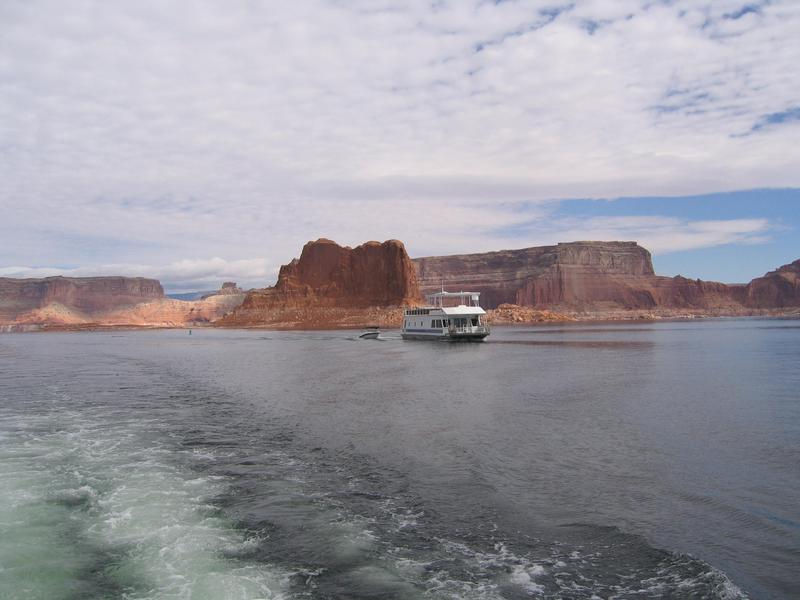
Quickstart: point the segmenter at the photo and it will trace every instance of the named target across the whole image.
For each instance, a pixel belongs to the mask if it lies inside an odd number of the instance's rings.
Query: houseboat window
[[[473,326],[477,326],[478,324],[478,318],[477,316],[472,318],[472,324]]]

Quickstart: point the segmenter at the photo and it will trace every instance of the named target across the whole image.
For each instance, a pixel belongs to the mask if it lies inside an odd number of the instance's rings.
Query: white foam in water
[[[662,594],[668,591],[679,590],[681,594],[691,597],[697,596],[704,591],[713,590],[715,598],[722,600],[741,600],[749,597],[722,572],[712,567],[696,576],[688,578],[682,578],[679,571],[674,568],[684,562],[695,560],[687,556],[676,556],[671,561],[669,565],[660,570],[655,577],[644,579],[640,582],[641,587],[640,591],[651,595],[656,594]]]
[[[542,574],[536,570],[540,570],[543,574],[543,570],[540,566],[536,565],[531,569],[527,569],[521,565],[514,565],[510,578],[511,582],[521,587],[531,594],[542,594],[545,590],[543,586],[535,583],[533,578],[537,574]]]
[[[508,595],[503,590],[511,586],[529,597],[552,597],[555,591],[549,586],[556,585],[555,597],[566,596],[592,600],[611,595],[615,597],[644,597],[651,598],[678,594],[682,597],[711,597],[723,600],[742,600],[748,597],[721,572],[706,565],[702,572],[691,578],[683,578],[687,572],[696,571],[697,561],[688,556],[672,555],[659,566],[655,577],[640,580],[634,573],[629,576],[630,584],[610,586],[593,582],[585,570],[587,556],[576,550],[564,554],[558,553],[548,559],[535,560],[515,554],[503,542],[494,544],[494,551],[477,550],[464,543],[438,538],[441,549],[440,555],[461,561],[471,574],[468,581],[455,577],[446,569],[431,571],[432,564],[398,558],[395,563],[399,571],[404,572],[412,579],[424,573],[429,574],[426,584],[428,592],[435,597],[483,600],[504,598]],[[541,577],[550,581],[546,586]]]
[[[109,595],[133,599],[200,599],[227,600],[283,597],[289,574],[263,565],[225,557],[242,553],[253,543],[216,513],[208,501],[226,488],[224,480],[200,477],[175,463],[173,452],[156,436],[133,423],[115,424],[88,421],[81,415],[59,412],[43,417],[0,417],[0,430],[5,430],[0,455],[0,529],[0,599],[27,599],[89,596],[100,585],[116,591]]]

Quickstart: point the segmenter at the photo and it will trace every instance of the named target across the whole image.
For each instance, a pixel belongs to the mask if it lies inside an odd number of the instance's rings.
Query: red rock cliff
[[[598,302],[647,303],[627,282],[654,275],[650,253],[634,242],[572,242],[549,246],[466,255],[421,258],[415,260],[423,294],[438,290],[442,284],[449,290],[481,291],[481,304],[488,308],[494,308],[504,303],[537,306]]]
[[[381,243],[370,241],[355,248],[343,247],[330,240],[319,239],[305,245],[299,258],[281,267],[275,289],[281,300],[287,303],[303,303],[312,298],[316,304],[352,307],[400,305],[418,297],[418,287],[415,270],[401,241],[391,240]]]
[[[795,307],[800,306],[800,259],[792,262],[751,281],[744,290],[743,297],[744,304],[750,307],[760,308],[787,307]]]
[[[242,305],[221,321],[225,325],[255,325],[279,322],[303,322],[315,327],[325,327],[326,320],[343,318],[340,314],[325,309],[362,310],[372,307],[400,306],[419,301],[419,291],[415,269],[401,241],[391,240],[382,243],[368,242],[355,248],[343,247],[330,240],[320,239],[304,246],[300,257],[281,267],[275,287],[249,291]]]
[[[655,275],[649,252],[634,242],[571,242],[550,246],[476,254],[415,259],[423,293],[437,291],[443,282],[446,289],[452,290],[467,289],[481,292],[481,304],[490,309],[506,303],[532,307],[595,311],[612,311],[622,309],[692,309],[734,313],[749,309],[765,309],[800,306],[800,260],[785,266],[745,285],[713,282]]]
[[[21,314],[55,304],[86,314],[109,310],[162,298],[164,294],[162,286],[157,280],[141,278],[117,277],[89,277],[83,278],[49,277],[41,279],[22,279],[0,278],[0,322],[14,322]]]

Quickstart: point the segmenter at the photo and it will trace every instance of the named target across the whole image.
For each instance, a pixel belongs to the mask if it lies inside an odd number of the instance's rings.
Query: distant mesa
[[[94,326],[146,326],[171,327],[195,324],[209,324],[231,311],[244,299],[244,293],[236,293],[230,288],[205,300],[187,301],[165,297],[161,284],[155,279],[120,277],[90,277],[84,278],[51,277],[42,279],[22,279],[0,278],[0,326],[41,326],[75,328]]]
[[[160,282],[154,279],[121,277],[50,277],[38,279],[22,279],[0,278],[0,323],[31,319],[35,321],[35,313],[49,306],[63,307],[64,319],[69,320],[138,303],[162,299],[164,292]],[[57,309],[50,318],[57,318]]]
[[[431,293],[444,285],[445,289],[480,291],[482,305],[488,308],[495,308],[502,304],[543,307],[559,305],[572,308],[601,302],[632,306],[647,302],[637,297],[639,292],[630,283],[654,276],[650,253],[635,242],[589,242],[583,241],[547,246],[473,254],[420,258],[415,260],[423,293]]]
[[[237,286],[236,282],[229,282],[231,281],[223,283],[220,289],[213,292],[203,294],[200,299],[205,299],[217,295],[237,295],[246,293],[242,289]]]
[[[420,258],[414,260],[423,294],[438,290],[442,284],[448,289],[467,289],[481,292],[482,305],[490,309],[506,304],[566,311],[600,312],[657,309],[710,311],[715,314],[743,314],[749,309],[771,309],[800,306],[798,287],[798,260],[745,285],[727,284],[676,277],[657,276],[654,272],[650,253],[635,242],[580,241],[540,247],[475,254]]]
[[[232,282],[228,281],[223,283],[220,290],[220,294],[229,294],[242,293],[242,290],[238,287],[236,282]]]

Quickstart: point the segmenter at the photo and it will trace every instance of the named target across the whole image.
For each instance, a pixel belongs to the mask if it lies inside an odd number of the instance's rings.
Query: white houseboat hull
[[[484,340],[490,333],[488,327],[481,327],[482,331],[466,332],[442,332],[438,330],[418,330],[410,329],[402,332],[402,338],[408,340],[444,341],[451,342],[479,342]]]

